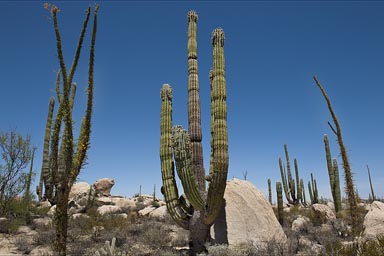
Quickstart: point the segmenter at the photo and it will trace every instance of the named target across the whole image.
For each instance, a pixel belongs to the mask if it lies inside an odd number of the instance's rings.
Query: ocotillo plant
[[[372,184],[370,172],[369,166],[367,164],[367,169],[369,180],[371,192],[371,198],[372,202],[376,200],[373,187]]]
[[[163,185],[161,190],[164,195],[169,213],[177,224],[186,229],[190,230],[193,243],[193,249],[195,253],[205,249],[204,244],[209,236],[209,229],[221,209],[226,185],[228,166],[228,134],[227,127],[225,65],[224,58],[224,31],[219,28],[214,30],[212,34],[213,56],[213,68],[210,74],[211,90],[211,154],[209,174],[206,178],[203,165],[201,138],[199,87],[197,68],[197,53],[196,26],[198,17],[194,11],[189,11],[188,16],[188,115],[189,130],[188,134],[181,126],[175,126],[172,130],[172,89],[170,85],[164,84],[161,90],[161,111],[160,126],[161,130],[160,145],[160,155]],[[171,156],[174,156],[177,172],[184,188],[185,196],[179,197],[175,179],[174,170],[175,165]],[[205,192],[205,178],[209,182],[208,193]]]
[[[284,213],[283,208],[283,202],[282,191],[282,187],[280,182],[278,182],[276,183],[277,201],[277,205],[278,219],[280,224],[282,225],[284,224],[284,220],[283,213]]]
[[[279,165],[282,182],[286,198],[289,204],[299,204],[301,199],[301,195],[300,191],[301,191],[299,180],[299,174],[297,161],[298,160],[294,159],[295,174],[296,178],[296,183],[295,181],[292,177],[292,176],[289,157],[287,146],[288,145],[284,144],[284,148],[285,152],[287,168],[283,167],[283,162],[281,158],[279,158]]]
[[[272,194],[271,185],[271,181],[268,177],[268,195],[270,196],[268,196],[270,204],[272,205]]]
[[[321,91],[327,103],[328,108],[332,117],[336,129],[335,130],[331,124],[330,126],[332,131],[336,134],[342,158],[345,175],[344,174],[345,180],[347,198],[349,205],[349,209],[351,218],[351,222],[353,231],[357,231],[356,230],[358,224],[357,205],[357,201],[355,195],[355,191],[354,187],[352,174],[347,154],[345,146],[343,140],[341,131],[341,127],[334,111],[330,100],[325,90],[319,81],[316,76],[313,77],[315,82]]]
[[[51,182],[51,188],[55,188],[55,193],[56,211],[54,221],[56,228],[56,238],[54,244],[55,253],[59,255],[66,255],[67,225],[68,227],[68,198],[70,190],[78,175],[84,163],[89,145],[91,126],[91,121],[93,102],[93,89],[94,83],[93,79],[94,67],[94,51],[96,36],[98,5],[96,5],[94,12],[94,17],[90,50],[88,77],[87,100],[86,112],[81,124],[79,137],[75,146],[73,138],[73,130],[72,111],[74,100],[75,91],[72,81],[75,73],[79,58],[85,33],[90,16],[91,8],[87,8],[86,17],[80,35],[74,59],[68,74],[63,55],[61,37],[58,25],[57,13],[60,10],[53,4],[50,9],[53,19],[54,29],[56,37],[57,49],[60,68],[56,87],[59,104],[50,140],[51,144],[49,161],[47,173],[43,175],[46,182]],[[60,131],[63,123],[64,129],[61,139],[61,145],[59,150]],[[62,75],[62,90],[60,87],[60,72]],[[51,191],[46,191],[47,196],[52,197]],[[47,9],[50,7],[46,5]]]
[[[316,179],[313,178],[313,174],[311,172],[311,181],[308,181],[308,188],[311,201],[312,204],[314,204],[318,203],[318,192]]]
[[[332,160],[329,143],[328,136],[324,134],[324,140],[326,156],[327,165],[330,183],[331,191],[334,203],[335,208],[335,212],[338,213],[341,209],[341,195],[339,178],[339,174],[338,169],[337,160],[335,159]]]

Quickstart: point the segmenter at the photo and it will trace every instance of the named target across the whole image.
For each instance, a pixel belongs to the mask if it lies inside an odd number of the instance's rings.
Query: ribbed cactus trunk
[[[321,84],[317,78],[318,77],[313,77],[317,86],[318,86],[324,97],[327,103],[328,108],[332,117],[336,130],[333,129],[337,137],[338,142],[343,163],[343,166],[345,174],[345,181],[347,196],[348,201],[352,227],[353,231],[357,231],[356,230],[358,224],[357,203],[351,169],[349,162],[347,152],[343,140],[341,131],[341,127],[334,111],[330,100],[326,92]]]
[[[272,206],[272,194],[271,185],[271,181],[272,180],[268,179],[268,196],[269,202]]]
[[[292,177],[291,167],[290,166],[290,161],[287,146],[288,145],[284,144],[284,147],[287,165],[287,171],[288,185],[290,192],[291,197],[293,202],[296,203],[295,185],[295,183]]]
[[[188,12],[188,127],[192,151],[192,164],[201,194],[203,195],[205,190],[205,171],[203,165],[203,152],[202,143],[201,114],[199,90],[198,65],[197,58],[197,27],[198,15],[193,11]]]
[[[338,213],[341,209],[341,199],[340,186],[338,168],[336,159],[332,160],[329,143],[328,136],[324,134],[324,140],[326,156],[327,165],[330,183],[331,190],[335,208],[335,212]]]
[[[196,30],[197,14],[191,10],[188,15],[188,100],[189,130],[188,134],[180,125],[172,128],[172,89],[168,84],[164,84],[161,90],[161,96],[162,102],[160,124],[161,131],[160,146],[160,154],[163,184],[162,190],[167,204],[168,211],[177,224],[190,231],[194,254],[205,250],[205,244],[209,238],[209,229],[221,210],[226,183],[228,167],[228,135],[227,126],[225,64],[224,59],[224,33],[222,29],[215,29],[212,34],[213,56],[213,67],[210,73],[211,93],[211,146],[210,175],[206,178],[209,182],[208,192],[205,191],[205,175],[202,156],[199,88],[197,72],[197,51]],[[175,166],[186,196],[179,197],[176,185],[174,168]]]
[[[284,224],[284,220],[283,213],[284,213],[283,208],[283,200],[282,191],[282,187],[280,182],[278,182],[276,183],[277,201],[277,205],[278,219],[280,224],[282,225]]]

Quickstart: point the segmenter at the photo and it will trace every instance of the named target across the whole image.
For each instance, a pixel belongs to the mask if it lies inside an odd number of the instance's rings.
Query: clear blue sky
[[[318,181],[319,195],[330,198],[330,190],[323,141],[323,134],[329,134],[332,153],[341,162],[335,137],[327,125],[331,118],[324,100],[312,77],[316,74],[329,94],[342,127],[356,186],[363,197],[367,197],[369,192],[366,164],[370,166],[376,195],[384,197],[384,88],[383,83],[384,61],[384,2],[353,1],[349,2],[314,1],[308,2],[262,1],[101,1],[100,5],[95,62],[95,94],[89,163],[79,176],[79,180],[91,183],[100,178],[109,177],[117,181],[111,193],[130,196],[138,192],[141,183],[144,193],[151,193],[155,183],[159,191],[161,184],[159,145],[160,89],[163,83],[170,83],[174,90],[174,123],[187,127],[187,12],[192,9],[198,12],[198,52],[205,169],[209,170],[209,118],[210,112],[208,72],[212,64],[211,32],[215,27],[221,26],[226,33],[225,52],[226,62],[230,167],[228,177],[243,178],[243,172],[248,171],[248,179],[267,194],[267,179],[271,178],[273,184],[280,179],[278,156],[284,157],[283,144],[287,142],[291,159],[297,158],[301,175],[306,183],[312,171]],[[16,127],[19,132],[31,134],[33,142],[38,148],[35,160],[35,170],[40,174],[43,140],[49,97],[54,95],[55,72],[59,69],[53,26],[50,15],[43,7],[44,1],[0,1],[0,60],[1,108],[0,131]],[[71,64],[86,8],[95,2],[62,1],[54,3],[62,10],[58,15],[67,66]],[[90,26],[75,79],[78,89],[74,110],[76,134],[85,108]]]

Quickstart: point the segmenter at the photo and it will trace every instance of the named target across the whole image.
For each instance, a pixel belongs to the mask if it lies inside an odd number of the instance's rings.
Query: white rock
[[[152,206],[149,206],[143,209],[138,212],[140,216],[145,216],[149,214],[155,210],[156,208]]]
[[[76,213],[72,215],[71,214],[72,219],[80,219],[84,218],[87,219],[91,218],[86,214],[82,213]]]
[[[384,235],[384,203],[378,201],[374,201],[371,205],[370,209],[366,215],[364,219],[363,225],[364,227],[363,237],[369,239],[374,239],[379,235]]]
[[[162,206],[160,207],[159,207],[152,211],[149,215],[151,217],[156,218],[160,220],[164,220],[168,214],[168,212],[166,206]]]
[[[115,183],[116,182],[112,179],[108,178],[104,178],[97,180],[93,185],[93,186],[96,190],[99,195],[104,196],[109,196],[111,195],[110,192]]]
[[[292,223],[291,229],[296,232],[306,232],[308,229],[308,225],[310,221],[309,218],[308,218],[304,216],[298,216]]]
[[[122,211],[128,213],[126,212],[134,211],[136,208],[136,204],[132,199],[126,198],[122,198],[110,197],[112,204],[117,206],[121,208]]]
[[[222,210],[211,228],[211,235],[215,243],[221,244],[226,243],[233,245],[252,242],[255,246],[260,245],[264,246],[268,241],[274,240],[282,242],[286,242],[286,237],[283,230],[276,217],[270,204],[266,199],[261,191],[248,181],[233,179],[227,183],[224,197],[225,201]]]
[[[45,217],[41,218],[37,218],[32,220],[32,224],[33,223],[35,227],[50,227],[52,224],[52,219],[48,217]]]
[[[329,206],[321,204],[313,204],[312,207],[313,211],[324,221],[324,223],[330,222],[336,219],[336,216],[332,209]]]
[[[69,201],[74,201],[81,206],[86,206],[88,202],[89,198],[90,190],[91,186],[88,183],[84,182],[80,182],[73,184],[73,185],[69,194]]]
[[[121,213],[122,212],[120,207],[113,205],[104,205],[102,206],[97,208],[97,211],[100,215],[113,214]]]

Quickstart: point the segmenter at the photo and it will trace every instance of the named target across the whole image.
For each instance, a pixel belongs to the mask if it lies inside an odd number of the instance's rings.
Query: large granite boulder
[[[116,182],[112,179],[108,178],[104,178],[97,180],[93,185],[97,192],[100,196],[109,196],[111,195],[110,192],[115,183]]]
[[[328,205],[320,204],[314,204],[313,203],[312,208],[314,212],[323,223],[330,223],[336,220],[336,216],[333,210]]]
[[[379,235],[384,235],[384,203],[378,201],[374,201],[371,205],[370,209],[366,215],[364,219],[363,225],[364,227],[363,237],[369,239],[374,239]]]
[[[247,181],[237,179],[233,179],[227,182],[222,210],[211,228],[211,235],[215,243],[220,244],[226,244],[233,245],[252,242],[255,246],[263,246],[270,241],[275,240],[283,243],[287,240],[283,230],[276,217],[270,204],[261,191],[257,189],[254,185]]]
[[[73,201],[80,206],[86,207],[85,206],[87,205],[89,198],[90,193],[91,191],[91,187],[88,183],[84,182],[80,182],[73,184],[73,185],[69,194],[69,202],[72,201]]]

